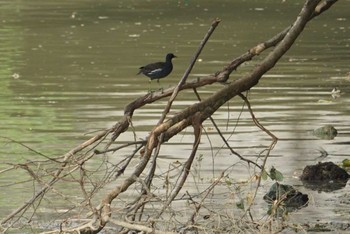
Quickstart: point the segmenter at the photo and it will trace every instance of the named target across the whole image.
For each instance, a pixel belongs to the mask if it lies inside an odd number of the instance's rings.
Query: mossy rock
[[[331,140],[335,138],[336,137],[338,132],[337,131],[334,127],[335,126],[329,125],[325,125],[325,126],[318,128],[313,131],[313,135],[321,139],[327,140]]]

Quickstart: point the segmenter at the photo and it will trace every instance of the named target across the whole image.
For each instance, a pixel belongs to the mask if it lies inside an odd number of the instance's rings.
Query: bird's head
[[[168,53],[166,56],[166,60],[170,60],[177,57],[178,56],[176,56],[172,53]]]

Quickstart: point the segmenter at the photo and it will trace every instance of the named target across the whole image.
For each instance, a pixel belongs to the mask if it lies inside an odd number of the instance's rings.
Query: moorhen
[[[149,82],[151,82],[151,80],[157,79],[158,84],[159,83],[159,79],[163,78],[167,76],[172,72],[173,68],[172,59],[177,57],[172,53],[168,53],[166,56],[166,61],[164,62],[159,62],[153,63],[143,66],[139,68],[140,70],[138,74],[142,73],[143,74],[150,78]]]

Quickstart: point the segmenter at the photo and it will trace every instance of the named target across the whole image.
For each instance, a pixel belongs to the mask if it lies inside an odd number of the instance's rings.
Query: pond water
[[[199,43],[207,31],[213,19],[217,17],[222,20],[201,55],[189,78],[192,79],[217,72],[230,61],[255,45],[271,37],[293,22],[304,1],[212,1],[116,0],[39,1],[0,1],[0,87],[1,91],[0,108],[0,170],[4,170],[12,163],[20,163],[37,158],[37,154],[18,144],[10,143],[9,138],[49,156],[60,156],[92,135],[95,131],[113,126],[123,114],[124,106],[148,91],[148,78],[136,74],[139,67],[153,61],[163,61],[166,53],[171,52],[178,56],[174,61],[174,70],[168,78],[161,80],[160,85],[165,88],[175,85],[184,73]],[[309,194],[312,201],[307,207],[296,212],[292,219],[304,222],[332,222],[347,223],[350,218],[349,207],[349,186],[333,192],[316,192],[303,187],[297,176],[305,166],[320,161],[331,161],[339,165],[343,159],[350,158],[349,148],[350,140],[350,35],[349,13],[350,1],[339,1],[326,13],[311,22],[289,52],[248,94],[256,116],[263,125],[280,139],[267,162],[267,169],[273,166],[283,173],[286,183],[297,186],[300,191]],[[255,127],[246,108],[241,112],[243,102],[236,97],[217,112],[214,117],[233,148],[242,155],[254,160],[272,140]],[[225,149],[221,149],[222,143],[208,120],[203,126],[209,137],[204,137],[198,153],[205,159],[195,165],[207,187],[210,179],[230,167],[230,178],[235,181],[244,181],[251,172]],[[33,191],[30,185],[18,183],[28,178],[26,172],[0,173],[0,216],[4,217],[30,197]],[[166,171],[169,163],[185,159],[190,153],[192,139],[190,130],[173,139],[162,148],[159,167],[164,166]],[[134,123],[137,138],[144,138],[159,118],[167,99],[145,107],[135,113]],[[339,132],[335,140],[321,140],[310,134],[313,130],[326,124],[334,125]],[[189,91],[178,97],[172,112],[176,112],[196,101],[194,95]],[[265,54],[240,67],[230,78],[237,79],[248,73]],[[219,89],[222,85],[213,85],[200,91],[203,98]],[[265,181],[259,198],[273,182]],[[267,212],[259,205],[256,209],[257,217]],[[342,92],[334,98],[331,91],[336,87]],[[134,136],[130,133],[125,135],[123,140],[132,140]],[[157,82],[152,82],[152,89],[158,88]],[[324,151],[329,154],[324,158],[319,158]],[[217,200],[224,199],[217,193]]]

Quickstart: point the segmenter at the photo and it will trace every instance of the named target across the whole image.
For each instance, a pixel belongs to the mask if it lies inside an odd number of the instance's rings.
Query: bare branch
[[[141,187],[142,191],[129,211],[128,215],[133,212],[131,220],[135,219],[136,213],[142,212],[147,202],[154,198],[160,201],[166,200],[157,213],[159,218],[175,199],[188,177],[202,137],[202,123],[209,118],[220,137],[230,151],[248,164],[263,169],[270,153],[278,140],[271,132],[264,128],[255,117],[248,100],[242,93],[249,90],[258,83],[263,75],[274,67],[280,58],[288,51],[309,21],[331,7],[336,1],[307,0],[295,22],[275,36],[264,42],[260,43],[232,61],[220,71],[207,77],[189,81],[187,79],[198,57],[210,36],[218,25],[220,20],[214,20],[209,30],[202,41],[189,66],[177,86],[160,92],[151,93],[141,97],[128,104],[124,110],[124,116],[112,127],[104,130],[74,148],[59,158],[51,158],[32,150],[34,152],[44,157],[52,164],[57,165],[55,170],[39,167],[40,172],[44,172],[51,177],[45,180],[32,168],[36,163],[21,164],[15,165],[29,173],[33,182],[39,183],[41,187],[28,201],[2,220],[1,225],[9,223],[24,214],[29,208],[33,207],[34,214],[37,208],[32,204],[40,204],[41,199],[50,191],[60,194],[54,186],[60,181],[67,181],[67,175],[71,175],[72,180],[80,186],[84,199],[84,204],[94,216],[89,220],[78,227],[56,230],[55,233],[63,232],[70,233],[99,233],[109,221],[121,227],[145,232],[166,233],[155,228],[152,222],[142,224],[120,221],[111,218],[113,211],[111,207],[114,200],[134,184]],[[244,158],[230,146],[211,116],[227,102],[239,95],[244,101],[248,108],[255,124],[272,138],[272,142],[266,154],[262,165]],[[156,168],[158,156],[162,145],[176,135],[180,133],[191,125],[194,130],[194,140],[191,151],[178,176],[174,188],[166,199],[152,195],[153,190],[151,186],[156,175]],[[152,130],[145,140],[121,144],[115,148],[109,148],[126,131],[133,131],[135,137],[132,121],[134,110],[169,96],[170,98],[157,125]],[[93,182],[92,172],[87,169],[86,164],[91,158],[99,154],[98,159],[106,157],[108,152],[114,152],[135,145],[128,155],[119,160],[118,163],[110,163],[106,158],[106,169],[103,182]],[[186,89],[193,89],[199,101],[172,116],[167,116],[173,103],[179,92]],[[229,77],[239,66],[272,47],[274,47],[258,66],[253,69],[251,73],[239,79],[229,82]],[[198,94],[196,89],[217,82],[224,84],[220,90],[202,101]],[[91,201],[92,195],[108,183],[111,189],[104,194],[99,205],[95,207]],[[192,222],[201,206],[200,202],[192,216]],[[94,149],[103,142],[104,150],[99,151]],[[131,169],[131,160],[138,162],[135,167]],[[205,199],[209,192],[216,184],[214,183],[202,199]],[[125,178],[118,177],[123,173],[127,173]],[[117,172],[117,182],[112,177]],[[138,158],[134,157],[138,152],[142,155]],[[88,185],[93,185],[90,192]],[[76,171],[80,172],[77,179]],[[147,167],[149,173],[144,173]],[[121,210],[128,211],[127,207]],[[250,207],[245,211],[249,212]],[[259,187],[260,179],[257,184]]]

